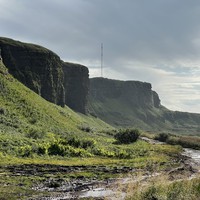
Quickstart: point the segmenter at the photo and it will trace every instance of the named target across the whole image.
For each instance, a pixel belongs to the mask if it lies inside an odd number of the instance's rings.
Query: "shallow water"
[[[195,164],[199,166],[200,166],[200,150],[196,150],[187,148],[184,148],[183,156],[184,155],[190,157]]]
[[[127,193],[114,191],[110,189],[100,188],[96,188],[98,189],[88,191],[82,194],[81,193],[79,197],[81,198],[91,197],[95,198],[96,196],[96,198],[99,197],[107,197],[107,199],[113,200],[118,199],[122,200],[125,199],[126,195],[126,194]]]

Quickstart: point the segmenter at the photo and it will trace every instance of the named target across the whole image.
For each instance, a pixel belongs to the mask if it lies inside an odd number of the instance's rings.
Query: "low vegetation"
[[[123,144],[129,144],[135,142],[138,138],[140,134],[139,130],[137,129],[121,129],[116,133],[115,138],[116,139],[118,143]]]
[[[126,199],[129,200],[199,200],[200,194],[200,179],[196,178],[192,180],[188,180],[171,182],[167,181],[164,176],[157,178],[156,178],[152,180],[152,181],[145,185],[129,185],[129,192],[131,189],[130,196]]]
[[[200,137],[194,136],[184,136],[172,134],[162,133],[160,133],[154,136],[155,139],[161,141],[161,142],[165,142],[172,145],[179,145],[185,148],[191,148],[200,150]]]

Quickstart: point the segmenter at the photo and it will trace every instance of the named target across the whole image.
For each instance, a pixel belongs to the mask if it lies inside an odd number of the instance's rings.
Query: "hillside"
[[[1,140],[0,150],[6,154],[18,154],[21,148],[22,149],[32,148],[30,151],[36,152],[43,143],[52,139],[71,136],[86,137],[91,137],[93,131],[101,131],[102,129],[106,130],[112,127],[98,119],[90,116],[81,115],[76,113],[67,107],[63,108],[47,101],[26,87],[10,75],[6,67],[0,61],[0,142]]]
[[[199,126],[200,122],[200,114],[195,114],[184,112],[178,112],[169,110],[162,105],[158,95],[155,91],[152,91],[150,83],[145,83],[137,81],[124,81],[114,80],[103,78],[90,78],[89,101],[88,106],[91,114],[95,115],[106,122],[116,127],[135,127],[143,129],[143,130],[160,132],[165,131],[173,133],[192,134],[199,134],[200,128]]]

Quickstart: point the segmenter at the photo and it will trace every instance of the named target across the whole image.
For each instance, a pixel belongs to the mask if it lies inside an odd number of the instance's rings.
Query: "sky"
[[[38,44],[52,50],[59,55],[62,60],[82,64],[88,67],[90,72],[90,77],[97,77],[101,76],[101,43],[103,43],[103,76],[107,78],[126,80],[137,80],[152,83],[152,89],[158,93],[161,100],[162,105],[172,110],[200,113],[200,0],[87,0],[0,0],[0,36],[14,39],[26,42]]]

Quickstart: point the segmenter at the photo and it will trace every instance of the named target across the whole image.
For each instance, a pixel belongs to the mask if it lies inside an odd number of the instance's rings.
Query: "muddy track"
[[[86,165],[78,166],[51,165],[47,164],[43,165],[37,164],[38,165],[32,164],[26,164],[24,165],[16,165],[8,166],[6,167],[8,171],[12,172],[14,174],[29,175],[33,175],[37,176],[37,175],[52,174],[62,173],[81,172],[85,171],[92,172],[99,172],[117,174],[121,174],[131,172],[135,171],[134,170],[133,168],[124,166],[122,167],[110,167],[102,165],[95,166],[97,165],[85,166]]]
[[[138,182],[145,184],[148,180],[154,177],[159,176],[162,174],[168,175],[170,181],[184,179],[192,177],[196,172],[191,165],[187,165],[188,157],[186,156],[182,156],[182,166],[172,169],[163,171],[159,173],[150,173],[144,169],[143,171],[134,169],[130,167],[119,167],[97,166],[94,165],[90,166],[68,166],[46,165],[37,165],[31,164],[25,165],[7,166],[6,169],[10,176],[18,176],[22,177],[35,178],[39,177],[40,179],[34,183],[32,189],[41,193],[47,193],[44,195],[36,195],[30,198],[27,197],[27,199],[32,200],[54,200],[79,199],[92,197],[94,199],[102,199],[106,197],[106,199],[114,200],[119,199],[125,199],[126,194],[125,190],[128,184],[132,184]],[[125,174],[123,178],[105,178],[100,180],[98,177],[88,177],[84,175],[85,172],[94,174],[99,173],[117,175]],[[122,190],[119,193],[119,184]],[[137,177],[137,173],[141,173],[141,175]]]

